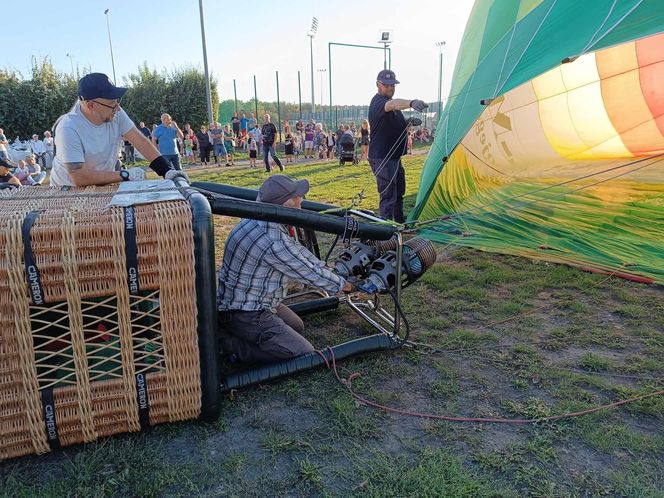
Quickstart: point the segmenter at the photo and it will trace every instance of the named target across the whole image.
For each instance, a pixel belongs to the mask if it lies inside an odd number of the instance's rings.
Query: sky
[[[435,43],[443,41],[443,98],[448,94],[456,56],[473,0],[422,0],[410,3],[396,0],[341,2],[317,2],[297,0],[282,2],[255,0],[249,4],[203,0],[209,69],[217,80],[221,100],[233,99],[233,79],[236,83],[238,100],[249,100],[254,96],[253,75],[257,80],[257,92],[259,100],[276,101],[276,70],[279,74],[280,101],[298,102],[298,74],[300,70],[302,102],[311,102],[310,40],[307,36],[313,16],[319,18],[318,31],[313,41],[315,104],[329,103],[328,42],[377,46],[380,31],[392,30],[392,67],[400,82],[395,97],[436,101],[438,92],[439,50]],[[28,78],[32,56],[49,58],[59,72],[86,67],[113,77],[107,27],[109,21],[118,86],[145,61],[152,68],[168,70],[188,65],[203,67],[198,0],[161,0],[154,2],[135,0],[32,0],[28,12],[23,2],[9,0],[2,2],[3,29],[0,33],[1,67],[17,70]],[[375,77],[383,67],[383,50],[332,46],[332,89],[334,105],[367,104],[375,92]],[[34,24],[38,12],[42,19]],[[32,26],[26,31],[24,21]]]

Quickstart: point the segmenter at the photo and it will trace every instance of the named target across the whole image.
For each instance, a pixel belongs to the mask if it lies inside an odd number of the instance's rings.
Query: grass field
[[[605,496],[664,497],[664,397],[654,397],[613,410],[554,423],[521,426],[440,422],[388,414],[356,403],[328,371],[323,369],[236,392],[225,398],[221,417],[216,423],[186,422],[156,427],[145,433],[120,436],[38,457],[23,458],[0,465],[0,496],[364,496],[373,497]],[[362,374],[353,384],[359,393],[382,404],[437,414],[492,417],[533,418],[588,408],[660,389],[664,384],[664,289],[591,274],[567,267],[460,248],[439,246],[438,264],[402,294],[413,340],[437,346],[441,351],[435,354],[411,348],[348,360],[340,364],[341,375]],[[309,179],[313,188],[308,198],[344,205],[366,186],[363,207],[375,208],[378,198],[368,165],[341,167],[332,162],[290,166],[288,174]],[[347,308],[306,318],[307,336],[320,348],[372,332]],[[257,187],[267,174],[259,170],[217,168],[190,173],[193,179]],[[412,206],[424,155],[406,158],[408,205]],[[234,220],[216,216],[218,248]]]

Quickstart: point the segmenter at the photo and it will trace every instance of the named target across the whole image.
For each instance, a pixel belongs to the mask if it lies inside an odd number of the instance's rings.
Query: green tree
[[[17,135],[25,139],[34,133],[42,135],[44,130],[50,130],[58,117],[69,109],[76,99],[77,82],[73,76],[57,72],[48,58],[38,60],[33,57],[31,67],[31,79],[22,79],[20,74],[13,71],[0,70],[0,127],[3,127],[7,136],[12,137]]]
[[[129,88],[123,100],[123,107],[136,122],[143,121],[148,124],[159,123],[161,114],[168,113],[182,126],[185,122],[190,122],[194,128],[202,124],[207,124],[207,111],[205,81],[204,74],[198,69],[193,67],[177,68],[170,73],[149,68],[147,62],[138,68],[138,72],[124,78],[124,84]],[[211,89],[213,105],[213,110],[217,109],[218,103],[218,94],[215,80],[211,77]]]

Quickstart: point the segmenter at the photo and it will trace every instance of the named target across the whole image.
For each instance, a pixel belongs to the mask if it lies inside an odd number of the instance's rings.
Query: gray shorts
[[[235,353],[239,360],[245,362],[272,362],[291,358],[313,352],[314,348],[309,341],[300,335],[304,330],[304,323],[291,309],[280,303],[274,313],[268,309],[257,311],[219,311],[218,320],[221,336],[222,346],[225,353]]]

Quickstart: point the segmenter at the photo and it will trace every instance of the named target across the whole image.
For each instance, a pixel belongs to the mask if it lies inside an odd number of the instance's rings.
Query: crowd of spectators
[[[235,166],[236,151],[248,152],[250,168],[256,168],[256,157],[262,157],[264,137],[255,115],[235,112],[227,123],[215,122],[209,128],[202,124],[196,132],[188,122],[184,127],[163,135],[163,128],[170,129],[175,124],[170,120],[168,125],[155,124],[150,128],[140,121],[139,130],[159,147],[159,133],[163,137],[167,135],[177,149],[172,151],[171,157],[177,157],[178,162],[188,166],[197,165]],[[341,154],[340,138],[346,133],[353,137],[359,161],[367,161],[371,137],[368,121],[364,118],[358,127],[354,121],[340,124],[336,130],[327,128],[323,123],[299,120],[292,126],[288,120],[284,121],[281,135],[277,141],[284,145],[285,163],[292,163],[304,159],[332,160]],[[23,141],[17,136],[11,144],[0,127],[0,159],[4,159],[14,168],[13,175],[24,185],[41,185],[54,158],[54,140],[50,131],[45,131],[42,138],[36,133],[29,140]],[[417,127],[409,132],[407,143],[407,153],[411,153],[415,142],[430,143],[434,137],[432,131],[425,127]],[[119,146],[119,153],[125,164],[132,164],[141,158],[129,141],[123,141]]]
[[[17,136],[11,144],[1,127],[0,129],[0,158],[4,163],[7,171],[3,171],[1,183],[9,183],[13,185],[21,185],[30,186],[42,184],[46,176],[46,169],[50,168],[54,155],[54,142],[50,131],[45,131],[41,140],[39,134],[33,134],[30,140],[23,141]],[[15,179],[10,182],[10,177]]]

